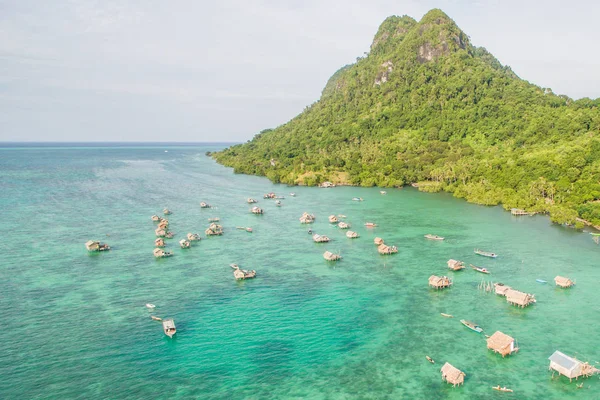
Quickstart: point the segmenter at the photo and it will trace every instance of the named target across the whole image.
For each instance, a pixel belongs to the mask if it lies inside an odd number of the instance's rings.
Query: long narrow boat
[[[427,239],[434,240],[443,240],[446,238],[436,235],[431,234],[427,234],[423,236]]]
[[[513,392],[513,390],[505,387],[502,387],[502,389],[499,385],[495,387],[492,387],[492,389],[504,392]]]
[[[443,313],[440,314],[443,316],[449,318],[453,318],[453,316],[449,314]]]
[[[474,252],[476,254],[483,256],[492,258],[496,258],[497,256],[497,254],[490,252],[483,251],[479,249],[475,249]]]
[[[464,320],[460,320],[461,323],[470,329],[478,333],[484,332],[483,331],[482,327],[481,329],[476,323],[462,319]]]
[[[490,271],[483,267],[478,267],[472,264],[470,264],[471,268],[477,271],[482,273],[489,274],[490,272]]]

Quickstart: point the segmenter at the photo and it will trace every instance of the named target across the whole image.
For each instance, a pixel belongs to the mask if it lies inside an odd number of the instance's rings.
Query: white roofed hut
[[[464,377],[467,375],[447,362],[442,366],[440,371],[442,374],[442,380],[447,382],[453,385],[453,387],[459,385],[464,384]]]
[[[191,247],[191,243],[187,240],[183,239],[179,241],[180,247],[183,249],[187,249]]]
[[[333,252],[327,251],[323,254],[324,259],[328,261],[337,261],[341,259],[341,255],[332,253]]]
[[[157,215],[154,215],[151,217],[152,221],[156,222],[160,221],[161,218]]]
[[[101,243],[98,241],[94,241],[90,240],[85,243],[85,246],[88,251],[93,252],[97,252],[110,250],[110,246],[106,244]]]
[[[155,241],[155,246],[158,247],[165,247],[165,242],[163,238],[157,238]]]
[[[313,223],[315,220],[315,216],[306,212],[305,211],[299,219],[302,224],[306,224]]]
[[[328,218],[329,222],[332,223],[336,223],[338,222],[338,218],[334,215],[330,215]]]
[[[233,273],[236,280],[242,280],[254,278],[256,277],[256,271],[254,270],[246,270],[240,269],[238,265],[236,264],[231,264],[230,266],[234,269]]]
[[[166,208],[163,209],[163,214],[165,215],[169,215],[173,213],[168,209]]]
[[[447,263],[449,269],[456,271],[461,270],[465,268],[464,262],[452,259],[449,259]]]
[[[201,202],[200,205],[201,208],[211,208],[211,207],[208,203],[204,202]]]
[[[398,250],[396,246],[390,246],[383,244],[382,244],[377,247],[379,254],[383,255],[387,255],[391,254],[398,253]]]
[[[162,321],[163,329],[164,333],[170,338],[172,338],[176,333],[176,327],[173,319],[166,319]]]
[[[515,339],[499,331],[497,331],[487,339],[487,348],[492,350],[496,353],[500,354],[504,357],[518,351],[519,349],[516,343]]]
[[[347,231],[346,233],[346,237],[349,238],[353,239],[354,238],[358,238],[359,236],[360,235],[356,232],[352,231]]]
[[[509,286],[505,285],[502,283],[494,283],[494,289],[496,294],[502,296],[506,296],[506,293],[507,291],[513,289]]]
[[[536,302],[534,295],[526,293],[511,289],[507,290],[505,295],[508,303],[523,308],[531,304]]]
[[[341,221],[338,224],[338,228],[342,229],[346,229],[350,228],[350,225],[348,223]]]
[[[168,220],[162,218],[158,225],[158,229],[167,229],[169,225],[169,224]]]
[[[166,251],[163,250],[159,248],[155,248],[153,252],[154,256],[157,258],[163,258],[172,256],[172,252]]]
[[[568,288],[576,284],[575,283],[575,282],[570,279],[566,277],[558,276],[557,275],[554,279],[556,286],[558,286],[564,288]]]
[[[186,237],[188,241],[197,241],[201,240],[201,238],[199,234],[195,233],[188,233]]]
[[[314,234],[312,237],[314,242],[318,243],[322,243],[329,242],[330,240],[330,238],[324,235]]]
[[[377,246],[379,246],[383,244],[384,244],[384,240],[382,238],[378,237],[377,236],[374,240],[374,244]]]
[[[449,287],[453,284],[451,280],[451,279],[446,276],[438,277],[440,276],[438,276],[433,275],[429,277],[428,283],[430,287],[437,289],[443,289]]]
[[[559,376],[563,375],[570,379],[571,382],[574,377],[576,380],[580,377],[589,377],[600,372],[598,369],[586,362],[583,362],[574,358],[570,357],[559,351],[555,351],[549,358],[550,362],[549,369],[558,372]]]
[[[223,230],[222,226],[215,223],[211,223],[207,229],[206,228],[205,234],[208,236],[222,235],[223,234]]]
[[[166,230],[159,228],[158,227],[155,231],[156,236],[159,237],[165,237],[166,235]]]
[[[254,214],[263,214],[264,212],[262,208],[255,206],[256,207],[252,207],[251,212]]]

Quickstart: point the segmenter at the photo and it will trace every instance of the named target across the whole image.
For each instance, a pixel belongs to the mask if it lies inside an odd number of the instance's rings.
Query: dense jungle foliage
[[[600,226],[600,99],[573,100],[518,78],[509,67],[503,66],[485,49],[471,45],[469,37],[442,11],[436,9],[427,13],[419,23],[407,16],[387,18],[379,28],[368,55],[337,71],[326,84],[320,100],[306,108],[300,115],[276,129],[262,131],[247,143],[233,146],[213,155],[218,162],[234,168],[235,172],[263,175],[275,182],[293,184],[316,185],[324,181],[365,186],[397,187],[416,182],[421,190],[433,192],[443,190],[472,202],[489,205],[503,204],[505,208],[516,207],[539,212],[549,212],[553,221],[581,226],[581,218]]]

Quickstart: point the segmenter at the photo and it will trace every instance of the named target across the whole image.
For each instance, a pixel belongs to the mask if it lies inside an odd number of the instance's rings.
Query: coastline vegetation
[[[315,185],[325,181],[364,186],[399,187],[413,182],[420,190],[430,192],[447,191],[470,202],[488,205],[502,204],[507,209],[515,207],[537,212],[548,212],[553,222],[582,227],[584,220],[596,226],[600,225],[600,99],[572,99],[520,79],[509,67],[503,65],[486,50],[472,45],[468,36],[441,10],[433,9],[418,22],[407,16],[386,18],[377,32],[369,54],[335,72],[326,84],[320,99],[286,124],[260,132],[251,141],[211,154],[219,163],[232,167],[236,173],[263,175],[277,183]]]

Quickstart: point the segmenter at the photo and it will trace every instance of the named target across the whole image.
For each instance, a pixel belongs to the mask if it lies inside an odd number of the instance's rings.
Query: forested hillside
[[[446,191],[472,202],[490,205],[502,203],[505,208],[518,207],[533,211],[549,212],[553,221],[581,226],[578,217],[600,226],[600,100],[581,99],[575,101],[521,79],[483,48],[473,46],[468,36],[442,11],[436,9],[429,12],[418,22],[407,16],[387,18],[379,28],[368,55],[337,71],[326,84],[320,99],[289,122],[272,130],[264,130],[247,143],[231,147],[214,155],[216,160],[240,173],[264,175],[275,182],[312,185],[325,181],[357,185],[392,187],[415,183],[424,191]]]

